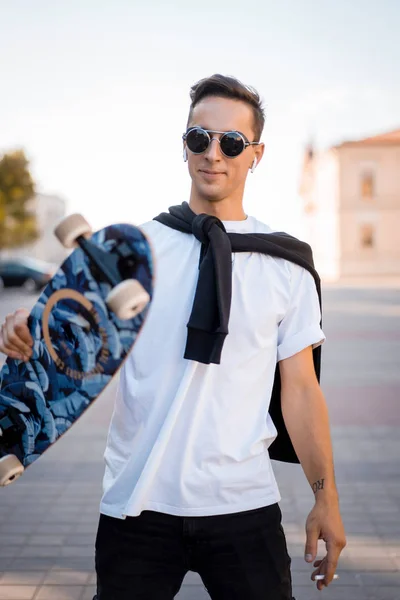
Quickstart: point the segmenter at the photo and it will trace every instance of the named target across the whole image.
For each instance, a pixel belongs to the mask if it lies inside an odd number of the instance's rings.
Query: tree
[[[29,164],[23,151],[19,150],[2,155],[0,162],[0,250],[6,248],[19,247],[32,242],[38,237],[37,225],[34,212],[29,209],[29,201],[35,196],[35,186],[29,170]]]

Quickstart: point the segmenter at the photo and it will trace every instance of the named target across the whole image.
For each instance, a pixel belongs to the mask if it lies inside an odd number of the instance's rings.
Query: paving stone
[[[45,546],[27,545],[20,550],[19,556],[22,558],[55,558],[61,555],[62,548],[57,546]]]
[[[13,558],[19,556],[21,551],[23,548],[23,546],[19,546],[5,545],[1,544],[3,545],[0,545],[0,558],[2,563],[3,558]]]
[[[89,558],[94,557],[95,550],[93,543],[89,546],[64,546],[61,550],[61,557],[69,557],[76,558],[85,557]]]
[[[89,587],[85,587],[84,590],[83,594],[80,599],[81,600],[93,600],[93,596],[94,597],[96,592],[96,588],[93,586],[87,586]]]
[[[400,572],[393,572],[371,571],[366,572],[360,572],[359,574],[360,580],[362,585],[368,586],[380,586],[380,585],[389,587],[390,586],[396,587],[400,592]]]
[[[49,524],[42,524],[34,529],[34,533],[40,535],[66,535],[70,533],[72,528],[75,525],[68,524],[54,523]]]
[[[35,596],[35,600],[80,600],[81,596],[82,596],[84,591],[84,587],[80,586],[50,586],[42,586],[38,591],[37,595]]]
[[[400,534],[400,522],[395,522],[397,523],[382,523],[376,524],[376,529],[377,533],[381,535],[385,535]],[[400,513],[399,515],[399,520],[400,518]]]
[[[371,558],[389,558],[393,557],[393,553],[390,547],[386,547],[381,545],[367,546],[363,545],[357,546],[352,546],[348,544],[340,556],[342,557],[346,555],[354,560],[358,560],[366,557]]]
[[[10,565],[15,559],[9,558],[1,558],[0,563],[1,569],[0,573],[2,573],[7,569],[8,569]]]
[[[17,534],[19,533],[28,535],[34,531],[38,526],[36,523],[13,523],[5,522],[0,524],[0,533],[1,537],[7,534]]]
[[[98,522],[97,520],[96,524],[83,522],[84,523],[75,523],[71,528],[71,533],[75,534],[78,533],[84,533],[89,534],[94,536],[97,531]]]
[[[286,537],[287,540],[288,552],[291,558],[303,558],[304,556],[305,548],[304,544],[298,544],[294,543],[291,539],[291,534],[288,534]]]
[[[393,587],[382,586],[378,587],[372,587],[367,589],[367,600],[399,600],[399,591],[398,587]]]
[[[90,546],[94,547],[95,541],[95,537],[92,533],[86,534],[72,534],[64,537],[64,541],[66,545],[75,546]]]
[[[189,585],[181,588],[180,592],[175,596],[175,600],[209,600],[210,598],[209,594],[203,586],[199,586],[197,585],[193,586]]]
[[[377,527],[374,523],[363,521],[361,522],[351,522],[346,524],[345,529],[347,534],[378,534],[379,532]]]
[[[359,536],[347,533],[346,537],[347,541],[347,547],[351,548],[364,547],[372,547],[383,546],[383,540],[380,536],[374,535],[375,536],[369,535]]]
[[[25,544],[27,540],[28,536],[24,534],[20,534],[0,533],[0,541],[2,546],[10,545],[17,546],[21,546]]]
[[[203,583],[198,573],[191,571],[189,571],[185,576],[185,577],[183,581],[183,585],[199,585],[203,586]]]
[[[29,537],[29,542],[28,542],[30,546],[62,546],[65,542],[65,536],[61,534],[48,535],[34,534]]]
[[[9,565],[9,570],[28,571],[35,571],[41,570],[45,571],[49,570],[60,562],[57,557],[35,557],[21,557],[15,558],[10,560]]]
[[[296,600],[370,600],[364,588],[357,588],[353,586],[335,587],[332,584],[321,592],[317,590],[314,584],[310,589],[300,588],[293,588],[293,593]]]
[[[23,572],[19,571],[5,571],[0,577],[0,586],[6,585],[10,586],[13,585],[17,585],[36,586],[42,583],[47,573],[43,571],[27,571]],[[2,594],[0,589],[0,599],[2,598]]]
[[[88,571],[68,570],[51,570],[45,577],[41,584],[46,585],[80,585],[89,584],[92,573]]]
[[[393,558],[379,558],[363,557],[359,559],[353,558],[347,559],[348,567],[353,570],[360,572],[367,571],[396,572],[397,570],[397,566]]]
[[[12,585],[8,585],[2,586],[1,584],[0,589],[0,596],[1,600],[33,600],[36,591],[36,587],[32,586]]]
[[[292,557],[291,565],[291,569],[294,571],[304,572],[309,573],[311,574],[313,567],[308,563],[306,563],[303,557]]]

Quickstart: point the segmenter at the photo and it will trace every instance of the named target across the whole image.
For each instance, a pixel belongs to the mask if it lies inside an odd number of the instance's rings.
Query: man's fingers
[[[3,323],[1,331],[2,337],[2,351],[6,354],[8,355],[10,351],[19,351],[17,347],[12,344],[9,339],[8,328],[7,323]]]
[[[324,575],[324,579],[317,582],[318,589],[322,589],[322,586],[328,586],[332,581],[337,568],[337,565],[341,549],[340,547],[335,544],[331,544],[327,554],[322,560],[315,561],[314,567],[318,567],[312,572],[311,579],[315,581],[315,575]]]
[[[19,339],[23,342],[25,346],[28,351],[32,348],[33,344],[33,340],[26,322],[16,322],[14,328],[14,330]]]
[[[316,558],[318,548],[319,530],[312,528],[307,528],[306,531],[307,538],[305,548],[305,558],[306,562],[311,562]]]
[[[315,569],[312,573],[311,578],[315,582],[315,575],[323,575],[324,579],[319,581],[325,585],[329,585],[333,579],[333,577],[336,571],[339,555],[341,553],[337,554],[337,559],[330,560],[329,553],[321,560],[318,560],[314,562]]]
[[[29,315],[29,312],[25,309],[18,309],[15,314],[15,324],[14,329],[18,336],[30,349],[33,345],[33,340],[31,335],[27,324]]]
[[[324,560],[317,560],[315,561],[313,566],[315,567],[319,567],[323,561]]]
[[[14,330],[14,320],[12,315],[8,315],[6,318],[6,321],[3,327],[3,336],[6,350],[12,351],[16,351],[21,353],[25,353],[25,344],[19,340],[17,335]]]
[[[316,567],[314,571],[312,572],[311,577],[312,580],[315,580],[315,576],[321,574],[325,574],[326,568],[325,570],[326,555],[322,560],[318,560],[314,562],[314,567]]]
[[[326,544],[327,552],[326,559],[325,576],[325,580],[329,583],[331,582],[335,573],[340,554],[346,543],[346,541],[336,540],[334,541],[328,541]]]
[[[4,342],[2,334],[2,327],[0,330],[0,352],[5,353],[5,349]]]
[[[0,328],[0,351],[12,358],[17,359],[27,360],[31,357],[32,353],[33,340],[27,324],[29,315],[28,309],[19,309],[13,314],[9,314]]]
[[[320,591],[328,584],[325,579],[326,569],[326,557],[324,557],[324,559],[316,561],[315,560],[314,566],[318,567],[313,571],[311,575],[311,580],[316,582],[315,577],[318,575],[323,575],[324,579],[316,581],[317,589]]]
[[[1,352],[4,352],[7,356],[8,357],[17,360],[22,360],[26,361],[26,357],[19,352],[8,350],[5,353],[4,351],[0,349]]]
[[[24,330],[24,326],[27,330],[28,336],[30,336],[29,331],[26,325],[20,320],[17,326],[18,329],[16,329],[16,324],[15,319],[13,315],[9,315],[6,317],[5,330],[3,328],[3,335],[5,343],[6,348],[21,353],[29,358],[31,354],[31,346],[25,341],[20,336],[20,329]],[[26,339],[26,332],[23,333]]]
[[[23,356],[21,352],[15,348],[13,348],[9,346],[4,342],[3,337],[4,336],[0,336],[0,352],[5,354],[9,357],[16,359],[23,359]]]

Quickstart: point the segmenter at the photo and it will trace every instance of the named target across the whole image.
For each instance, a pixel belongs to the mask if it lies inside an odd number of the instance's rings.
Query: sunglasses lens
[[[198,154],[204,152],[207,148],[209,144],[209,139],[207,134],[203,129],[197,128],[188,132],[186,136],[186,142],[188,147],[191,152]]]
[[[236,132],[231,131],[225,134],[221,137],[220,142],[221,149],[224,154],[229,157],[235,157],[239,155],[244,149],[244,143],[242,137]]]

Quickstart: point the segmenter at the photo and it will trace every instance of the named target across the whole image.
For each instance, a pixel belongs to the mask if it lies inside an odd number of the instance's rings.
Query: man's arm
[[[311,346],[300,352],[279,362],[281,379],[281,399],[284,421],[294,447],[303,469],[315,496],[315,505],[307,520],[306,527],[307,538],[305,555],[308,563],[316,559],[318,539],[325,539],[327,554],[322,561],[316,561],[313,566],[318,567],[312,574],[312,579],[317,574],[325,574],[325,579],[317,584],[319,589],[331,583],[340,553],[346,544],[345,533],[339,510],[339,502],[334,473],[333,456],[327,406],[315,373]]]

